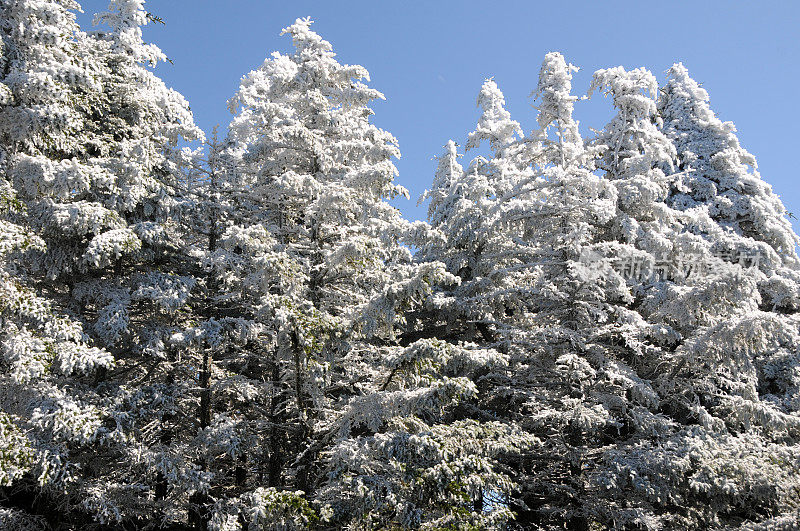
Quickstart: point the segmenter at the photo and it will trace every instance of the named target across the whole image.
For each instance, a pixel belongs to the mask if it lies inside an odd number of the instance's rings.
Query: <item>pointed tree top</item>
[[[106,24],[111,28],[116,47],[120,51],[131,55],[135,61],[148,63],[154,65],[167,59],[166,55],[156,46],[152,44],[144,44],[141,27],[147,24],[150,18],[148,13],[144,8],[145,0],[109,0],[108,11],[95,14],[93,25]]]
[[[493,150],[497,151],[514,140],[514,135],[522,136],[522,129],[519,123],[511,119],[510,114],[505,108],[505,100],[503,95],[494,80],[490,78],[485,81],[479,93],[476,104],[482,108],[483,113],[474,132],[470,133],[466,147],[467,150],[477,148],[482,140],[488,140]]]
[[[678,62],[673,64],[671,68],[668,71],[668,75],[670,78],[678,80],[684,82],[690,82],[695,85],[699,86],[699,84],[690,77],[688,69],[684,66],[682,62]]]
[[[613,68],[596,70],[588,93],[589,97],[596,90],[600,90],[603,94],[612,96],[615,105],[623,115],[632,118],[642,118],[654,115],[656,111],[655,98],[658,92],[658,84],[654,75],[648,70],[644,68],[638,68],[626,71],[621,65]]]
[[[675,63],[668,72],[669,77],[657,104],[664,121],[664,131],[674,144],[686,170],[682,178],[688,189],[675,197],[676,204],[686,209],[704,203],[709,205],[711,216],[737,233],[757,241],[766,242],[781,256],[786,264],[799,264],[795,247],[799,240],[786,216],[786,208],[767,182],[762,180],[755,157],[740,145],[733,123],[722,121],[711,108],[707,91],[689,75],[688,69],[680,63]]]
[[[433,183],[434,189],[447,189],[461,176],[463,169],[458,161],[459,155],[457,151],[457,145],[453,140],[449,140],[447,144],[444,146],[445,150],[441,155],[437,156],[438,163],[436,172]]]
[[[594,73],[589,95],[595,90],[599,90],[605,95],[610,95],[618,112],[595,139],[595,145],[605,145],[606,149],[604,167],[612,178],[637,178],[657,168],[666,174],[673,173],[676,151],[675,147],[660,129],[661,119],[657,112],[656,97],[658,93],[658,86],[655,76],[649,71],[643,68],[627,70],[619,66],[614,68],[598,70]]]
[[[572,73],[578,71],[578,67],[566,62],[562,54],[557,52],[550,52],[545,57],[540,70],[538,84],[534,96],[539,102],[538,107],[539,111],[538,122],[543,133],[555,121],[561,142],[568,144],[582,144],[577,122],[573,118],[574,102],[580,98],[571,95]]]
[[[691,119],[692,116],[710,125],[717,124],[723,137],[730,137],[735,129],[732,123],[724,127],[711,109],[709,103],[709,94],[700,84],[690,77],[688,69],[681,63],[675,63],[668,71],[668,80],[658,104],[663,116],[668,116],[673,123]],[[755,165],[755,159],[751,162]]]
[[[448,199],[451,195],[453,186],[463,176],[463,169],[458,160],[457,144],[453,140],[449,140],[442,154],[436,157],[438,163],[431,190],[426,190],[420,201],[430,199],[428,210],[428,219],[435,226],[441,225],[448,213],[450,207]]]
[[[307,50],[312,53],[318,53],[334,55],[332,45],[318,34],[309,28],[314,21],[309,17],[304,18],[297,18],[293,24],[283,29],[280,35],[290,34],[292,38],[293,43],[300,55]]]

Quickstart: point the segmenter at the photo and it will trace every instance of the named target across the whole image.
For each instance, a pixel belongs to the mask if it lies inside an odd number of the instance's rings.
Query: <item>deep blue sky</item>
[[[174,63],[158,67],[159,76],[189,99],[197,122],[207,132],[217,123],[224,129],[230,119],[225,101],[234,94],[242,75],[256,67],[274,50],[291,51],[291,40],[278,34],[298,17],[311,16],[316,22],[312,28],[332,43],[341,63],[362,64],[371,72],[372,86],[385,93],[388,101],[375,104],[375,123],[398,137],[402,154],[398,182],[409,189],[413,200],[396,202],[407,218],[425,218],[424,207],[416,207],[416,198],[432,181],[436,156],[450,137],[462,144],[479,117],[474,101],[484,78],[493,76],[506,97],[507,107],[528,133],[536,125],[529,95],[535,86],[542,57],[549,51],[560,51],[582,70],[574,77],[574,93],[584,94],[594,70],[619,65],[629,68],[643,66],[654,72],[662,83],[670,64],[681,60],[710,93],[712,107],[722,119],[735,122],[742,145],[756,156],[762,176],[782,198],[788,210],[800,217],[800,189],[797,171],[799,110],[796,93],[800,78],[800,1],[683,0],[664,2],[621,1],[422,1],[390,2],[383,0],[362,1],[150,0],[146,9],[163,18],[167,25],[148,25],[144,37],[160,46]],[[584,130],[602,127],[611,115],[610,102],[599,96],[575,108]],[[82,23],[107,5],[106,0],[83,0]],[[800,232],[800,222],[793,220],[795,230]]]

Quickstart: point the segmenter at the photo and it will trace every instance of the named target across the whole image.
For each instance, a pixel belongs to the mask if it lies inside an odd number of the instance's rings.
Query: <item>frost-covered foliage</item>
[[[379,353],[385,367],[383,374],[376,382],[365,382],[363,394],[348,401],[342,415],[333,422],[329,431],[331,443],[323,453],[327,480],[316,493],[316,501],[329,515],[328,520],[337,526],[358,529],[370,529],[387,526],[435,529],[451,527],[492,528],[503,525],[514,517],[508,508],[508,496],[514,486],[507,472],[498,465],[501,456],[516,455],[537,445],[537,439],[508,424],[474,417],[478,389],[475,384],[482,376],[503,373],[508,369],[507,357],[493,349],[482,349],[471,343],[458,345],[434,339],[420,339],[404,347],[388,347]]]
[[[395,137],[371,123],[371,103],[382,98],[362,66],[343,64],[305,18],[284,29],[295,49],[273,54],[245,77],[229,105],[234,117],[223,139],[214,132],[202,147],[183,145],[204,136],[193,124],[187,102],[150,70],[166,55],[142,39],[142,25],[159,20],[138,0],[115,0],[94,20],[103,30],[85,34],[75,23],[73,0],[6,0],[0,6],[0,527],[12,529],[82,528],[125,529],[754,529],[797,528],[800,489],[800,259],[784,206],[758,173],[755,158],[739,145],[733,125],[715,117],[707,94],[680,63],[670,69],[664,87],[645,68],[597,70],[585,98],[572,93],[573,66],[558,52],[545,55],[533,93],[537,126],[529,132],[508,113],[499,85],[490,78],[478,91],[478,125],[465,138],[466,162],[455,141],[446,143],[429,192],[428,223],[405,221],[387,200],[408,194],[395,182],[399,149]],[[608,124],[585,139],[573,115],[582,99],[605,96],[616,112]]]
[[[213,514],[208,526],[209,531],[237,531],[243,529],[242,520],[247,521],[246,529],[274,529],[285,530],[306,529],[310,528],[320,520],[316,512],[305,498],[303,491],[283,491],[270,487],[258,487],[253,491],[236,498],[228,499],[216,504]]]
[[[334,426],[346,424],[348,401],[356,395],[378,392],[385,375],[376,357],[376,347],[392,344],[403,331],[406,312],[431,296],[434,283],[454,280],[439,263],[416,265],[408,248],[427,232],[427,224],[405,222],[387,200],[407,192],[392,182],[397,172],[392,160],[400,155],[395,138],[370,123],[370,103],[384,95],[366,85],[370,78],[364,67],[339,64],[330,44],[312,31],[310,19],[300,19],[283,31],[293,39],[294,51],[290,54],[275,53],[245,77],[229,105],[235,115],[224,140],[211,139],[204,152],[182,151],[182,162],[188,173],[187,194],[195,208],[182,215],[190,230],[205,234],[202,245],[193,249],[206,271],[200,286],[204,301],[197,309],[199,335],[173,336],[177,349],[202,345],[200,436],[200,464],[211,480],[196,498],[199,520],[224,529],[240,516],[249,522],[254,487],[271,494],[264,498],[268,515],[274,503],[294,503],[277,496],[286,489],[302,492],[310,504],[315,486],[325,479],[320,454],[335,442],[328,437]],[[301,525],[287,512],[285,527]],[[319,519],[323,506],[306,507]]]
[[[14,446],[3,457],[4,497],[20,511],[42,511],[36,499],[51,500],[42,514],[49,520],[82,525],[95,519],[109,523],[142,516],[128,501],[147,489],[150,471],[130,471],[136,455],[151,442],[138,431],[157,418],[141,408],[147,424],[137,424],[126,407],[130,396],[145,393],[152,382],[152,363],[143,365],[143,358],[170,319],[161,317],[184,305],[194,280],[187,275],[173,275],[169,264],[177,249],[174,224],[171,220],[176,203],[174,166],[170,153],[179,140],[200,137],[184,99],[166,86],[144,65],[154,58],[136,50],[156,50],[155,46],[142,44],[139,26],[147,20],[141,1],[113,1],[104,20],[113,26],[110,32],[88,34],[78,29],[74,13],[80,6],[74,1],[16,0],[0,3],[2,38],[0,80],[0,189],[3,231],[0,237],[0,332],[3,440]],[[160,230],[172,233],[170,245],[152,235]],[[13,512],[6,516],[22,523],[27,520]],[[171,318],[170,326],[179,326],[179,319]]]
[[[780,201],[755,171],[755,160],[738,145],[732,125],[720,123],[708,106],[708,96],[679,64],[671,69],[666,87],[660,91],[654,76],[644,69],[611,68],[595,72],[590,90],[610,97],[617,112],[608,125],[584,142],[572,114],[577,97],[571,95],[572,68],[559,53],[546,55],[535,92],[539,129],[523,137],[511,123],[493,80],[484,84],[479,101],[486,102],[477,130],[468,136],[468,149],[487,139],[494,155],[474,159],[465,171],[459,162],[456,143],[451,142],[442,157],[430,193],[429,221],[448,238],[421,248],[421,258],[443,261],[462,283],[435,294],[427,308],[426,325],[438,338],[461,337],[504,353],[512,371],[478,379],[475,406],[542,441],[533,451],[505,457],[517,486],[508,501],[520,528],[602,527],[672,529],[791,524],[798,501],[796,460],[792,455],[798,421],[796,372],[798,348],[796,236],[791,229]]]
[[[659,112],[664,121],[664,132],[673,143],[678,154],[681,168],[679,184],[668,201],[678,209],[689,210],[705,207],[708,215],[724,229],[730,229],[733,234],[720,244],[737,245],[736,250],[745,250],[749,247],[762,253],[767,251],[759,242],[767,243],[787,264],[797,264],[796,248],[798,239],[785,215],[786,210],[769,185],[760,178],[755,158],[740,146],[733,123],[721,121],[710,108],[708,93],[690,77],[687,69],[678,62],[669,71],[669,78],[658,102]]]
[[[508,506],[508,495],[515,486],[507,474],[497,471],[497,457],[516,453],[536,446],[536,439],[504,423],[457,420],[444,424],[429,425],[416,417],[396,417],[391,419],[386,430],[372,435],[341,441],[329,451],[332,484],[321,490],[335,521],[346,522],[352,529],[371,529],[393,525],[413,529],[469,528],[488,529],[501,527],[514,517]]]

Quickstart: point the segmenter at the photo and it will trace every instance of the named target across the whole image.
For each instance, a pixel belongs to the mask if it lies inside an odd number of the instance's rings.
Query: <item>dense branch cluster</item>
[[[740,146],[733,124],[717,119],[706,92],[678,63],[662,87],[647,69],[608,68],[595,72],[586,97],[572,95],[573,67],[558,52],[545,55],[534,92],[537,127],[528,133],[510,114],[496,82],[488,79],[477,94],[480,117],[464,146],[477,155],[465,162],[456,142],[447,142],[428,192],[428,222],[408,222],[387,201],[409,193],[396,183],[397,140],[370,122],[370,103],[381,98],[363,67],[343,64],[305,18],[284,29],[295,47],[291,54],[274,53],[245,77],[229,104],[233,118],[223,137],[199,131],[183,96],[165,86],[150,68],[166,57],[155,45],[143,43],[141,26],[154,19],[139,0],[115,0],[94,21],[108,29],[87,33],[76,25],[74,0],[0,0],[0,527],[7,529],[604,529],[791,529],[800,526],[800,242],[779,199],[758,173],[755,158]],[[591,96],[606,96],[617,114],[586,139],[573,116],[574,105]]]

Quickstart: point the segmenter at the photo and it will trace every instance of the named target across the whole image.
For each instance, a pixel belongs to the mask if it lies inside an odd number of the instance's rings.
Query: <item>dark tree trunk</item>
[[[281,474],[283,466],[283,458],[281,448],[281,433],[278,427],[282,424],[282,420],[279,414],[280,400],[280,373],[278,361],[278,357],[277,350],[273,355],[273,359],[271,365],[271,376],[273,391],[270,403],[270,417],[271,429],[269,440],[268,477],[268,486],[277,488],[281,486]]]

